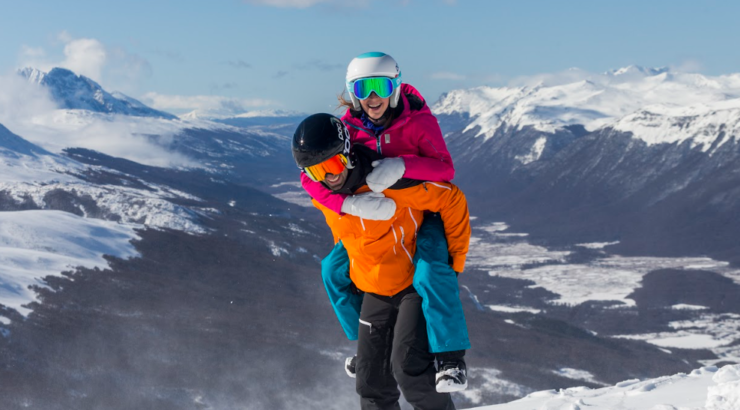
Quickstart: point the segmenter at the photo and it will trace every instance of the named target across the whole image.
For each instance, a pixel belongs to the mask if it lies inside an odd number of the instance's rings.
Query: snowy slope
[[[27,287],[41,284],[39,280],[47,275],[58,275],[77,266],[107,268],[109,263],[101,256],[108,255],[126,258],[138,255],[129,241],[136,238],[133,225],[125,225],[114,222],[80,217],[67,212],[30,210],[28,211],[0,212],[0,293],[0,304],[16,309],[24,315],[31,311],[21,306],[36,300],[36,293]]]
[[[174,202],[186,200],[197,204],[200,200],[196,197],[162,185],[150,183],[123,173],[100,166],[85,165],[72,159],[51,153],[19,137],[0,124],[0,210],[0,245],[0,304],[28,314],[28,309],[21,307],[35,299],[35,293],[28,289],[29,285],[39,284],[38,280],[49,275],[57,275],[76,266],[106,268],[107,262],[102,258],[104,254],[127,258],[135,254],[129,240],[136,237],[133,229],[146,227],[175,229],[191,233],[202,233],[206,231],[197,220],[210,211],[206,208],[186,207]],[[89,178],[104,175],[110,183],[92,183]]]
[[[76,179],[65,174],[70,171],[83,169],[82,167],[70,160],[50,153],[42,148],[29,142],[14,134],[0,123],[0,168],[4,172],[0,172],[0,184],[40,181],[71,181]]]
[[[648,69],[631,66],[596,76],[573,69],[571,74],[555,78],[545,76],[529,84],[516,87],[479,87],[467,90],[456,90],[443,95],[433,108],[436,115],[467,115],[470,119],[464,131],[480,128],[475,136],[490,138],[500,129],[520,129],[530,127],[543,132],[553,133],[567,126],[578,124],[591,131],[611,125],[619,130],[635,132],[635,137],[650,143],[673,142],[696,137],[717,136],[711,132],[724,122],[729,130],[736,131],[740,125],[740,74],[713,77],[671,71],[667,69]],[[697,144],[711,144],[714,139],[698,138]],[[687,118],[692,126],[686,129]]]
[[[610,126],[619,131],[631,132],[650,145],[664,143],[669,144],[689,140],[692,146],[701,146],[702,151],[715,150],[731,140],[737,142],[740,135],[740,99],[729,100],[685,106],[650,105],[620,119]]]
[[[687,410],[691,409],[722,410],[740,410],[740,365],[728,365],[719,370],[715,367],[705,367],[694,371],[689,374],[680,374],[648,380],[630,380],[618,383],[614,386],[597,389],[591,389],[584,387],[576,387],[558,391],[550,390],[531,393],[526,397],[509,403],[491,406],[479,407],[475,410],[612,410],[616,409],[629,410]]]
[[[122,222],[148,225],[154,227],[176,229],[191,232],[204,232],[196,221],[198,215],[193,211],[172,203],[170,199],[180,199],[199,200],[193,196],[164,186],[148,183],[116,171],[97,166],[89,166],[68,158],[50,153],[14,134],[0,124],[0,190],[5,200],[19,204],[28,203],[35,207],[46,208],[60,193],[65,192],[84,201],[78,207],[81,214],[98,213],[94,217],[117,220]],[[84,174],[101,172],[117,176],[123,180],[128,180],[141,186],[101,185],[86,182]],[[4,205],[13,209],[13,203]]]

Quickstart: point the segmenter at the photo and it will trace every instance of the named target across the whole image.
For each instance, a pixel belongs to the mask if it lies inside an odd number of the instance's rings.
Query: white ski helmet
[[[398,64],[391,56],[381,52],[368,52],[355,57],[348,65],[346,77],[346,87],[355,110],[361,110],[360,100],[355,95],[353,91],[353,84],[355,80],[370,77],[387,77],[393,79],[394,88],[390,98],[390,107],[395,108],[399,101],[401,90],[401,73]]]

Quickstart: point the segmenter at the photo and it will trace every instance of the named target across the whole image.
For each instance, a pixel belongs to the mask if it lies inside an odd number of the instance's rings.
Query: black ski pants
[[[361,398],[361,410],[399,410],[399,386],[406,400],[417,410],[455,410],[450,394],[441,394],[436,391],[434,357],[429,351],[426,323],[421,308],[422,299],[413,288],[409,288],[392,297],[366,293],[361,307],[356,370],[356,389]]]

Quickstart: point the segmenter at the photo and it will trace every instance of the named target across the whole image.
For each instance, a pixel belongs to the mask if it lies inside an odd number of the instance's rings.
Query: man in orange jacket
[[[416,235],[424,219],[424,211],[438,212],[443,220],[451,266],[457,274],[463,271],[470,238],[470,225],[466,199],[462,192],[450,183],[430,182],[402,179],[381,194],[369,192],[364,179],[372,169],[372,162],[381,158],[373,150],[361,144],[350,146],[348,131],[340,120],[328,114],[316,114],[305,119],[299,126],[293,141],[293,154],[297,164],[310,178],[322,182],[336,193],[376,196],[378,206],[396,205],[394,216],[386,221],[366,220],[349,214],[339,215],[313,200],[314,205],[323,212],[336,242],[341,241],[349,257],[349,277],[356,288],[365,293],[361,310],[356,364],[357,390],[361,397],[363,409],[398,408],[398,385],[407,400],[416,408],[449,410],[454,408],[449,394],[436,392],[434,357],[429,351],[426,321],[422,312],[422,298],[414,287]],[[452,291],[458,297],[456,279]],[[454,376],[465,378],[464,368],[461,373]]]

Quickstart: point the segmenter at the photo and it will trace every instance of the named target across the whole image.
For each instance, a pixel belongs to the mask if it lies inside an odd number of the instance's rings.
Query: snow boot
[[[348,376],[352,378],[356,378],[356,366],[357,356],[355,355],[351,357],[346,358],[345,363],[345,370]]]
[[[465,361],[461,358],[460,359],[451,361],[439,361],[436,376],[436,391],[440,393],[448,393],[461,391],[467,389],[467,373]]]

